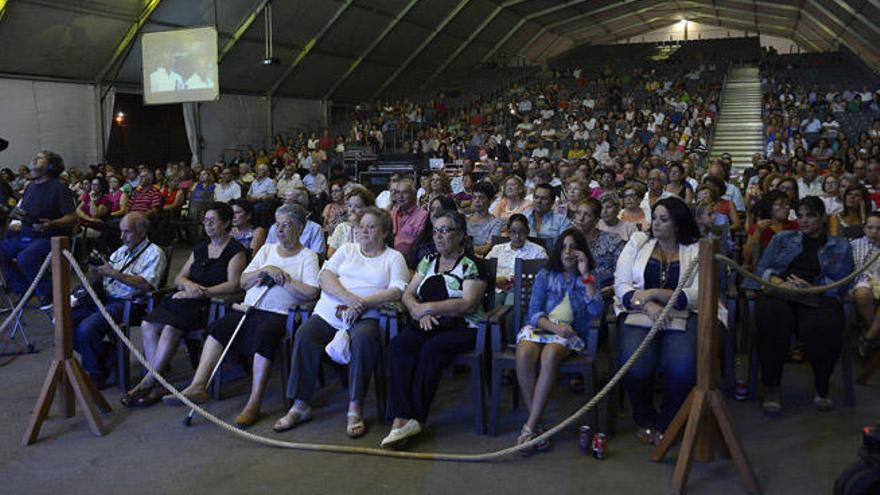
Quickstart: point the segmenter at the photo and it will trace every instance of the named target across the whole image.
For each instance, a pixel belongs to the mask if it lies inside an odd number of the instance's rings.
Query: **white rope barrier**
[[[532,448],[576,422],[599,403],[611,390],[642,354],[661,328],[672,306],[687,283],[692,278],[698,263],[695,259],[685,270],[668,302],[650,330],[634,353],[621,367],[603,388],[588,402],[562,422],[526,443],[492,452],[473,454],[439,453],[422,453],[336,445],[290,442],[262,436],[240,429],[215,416],[190,400],[172,385],[146,360],[142,354],[123,333],[109,314],[79,266],[75,257],[65,249],[64,253],[88,293],[117,336],[137,359],[157,380],[165,388],[186,406],[191,408],[210,422],[232,434],[259,444],[278,448],[331,453],[356,454],[417,460],[447,461],[456,462],[482,462],[498,460]]]
[[[6,318],[0,326],[0,334],[2,334],[17,317],[32,296],[39,282],[45,274],[51,262],[51,254],[48,254],[41,266],[37,275],[20,299],[15,307]]]
[[[768,281],[749,271],[739,263],[728,257],[720,254],[716,254],[715,259],[723,262],[739,273],[765,287],[781,291],[790,292],[796,294],[821,294],[827,291],[835,289],[848,284],[865,271],[880,259],[880,250],[878,250],[863,266],[841,279],[826,285],[816,286],[805,288],[799,288],[784,286]]]

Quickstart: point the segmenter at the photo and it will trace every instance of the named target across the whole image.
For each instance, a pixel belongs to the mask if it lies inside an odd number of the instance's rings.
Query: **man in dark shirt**
[[[64,169],[63,159],[56,153],[48,151],[40,151],[28,167],[32,181],[25,190],[20,206],[12,211],[12,217],[21,219],[21,228],[17,234],[13,233],[0,242],[0,263],[7,281],[14,292],[22,294],[35,279],[41,265],[51,249],[50,238],[54,236],[69,236],[77,220],[73,196],[67,186],[59,181],[58,177]],[[36,287],[36,295],[40,298],[41,306],[50,306],[52,301],[51,279],[45,275]]]

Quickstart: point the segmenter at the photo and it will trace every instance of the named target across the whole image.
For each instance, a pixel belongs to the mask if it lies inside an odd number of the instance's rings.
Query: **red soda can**
[[[740,401],[745,401],[748,397],[748,387],[745,381],[741,379],[737,379],[735,383],[735,387],[734,396],[735,400]]]
[[[606,457],[607,443],[607,439],[605,433],[598,432],[593,436],[592,443],[592,455],[594,459],[600,460],[604,460]]]
[[[583,454],[589,454],[592,449],[593,433],[591,427],[588,425],[583,425],[578,428],[578,445]]]

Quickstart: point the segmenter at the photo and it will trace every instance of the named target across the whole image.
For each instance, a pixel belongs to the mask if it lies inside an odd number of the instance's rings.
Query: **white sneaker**
[[[381,442],[380,447],[385,448],[392,448],[401,444],[408,439],[419,434],[422,430],[418,421],[414,419],[409,419],[402,427],[393,429],[389,433]]]
[[[829,397],[822,397],[817,394],[814,396],[813,403],[814,407],[817,411],[824,412],[830,411],[834,409],[834,405],[833,400]]]

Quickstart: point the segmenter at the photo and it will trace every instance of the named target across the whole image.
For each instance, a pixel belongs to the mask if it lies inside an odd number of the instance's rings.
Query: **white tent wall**
[[[316,132],[320,138],[324,125],[324,108],[320,100],[285,98],[276,98],[272,111],[273,131],[276,135],[280,133],[288,136],[303,131],[307,133]]]
[[[291,134],[301,130],[308,132],[320,132],[323,124],[323,109],[320,100],[285,98],[276,98],[274,106],[271,110],[272,130],[269,129],[269,109],[267,97],[223,94],[218,101],[199,104],[199,118],[204,145],[202,152],[202,160],[206,163],[214,163],[222,154],[227,161],[232,158],[236,149],[245,150],[249,144],[256,149],[271,146],[271,133]]]
[[[251,144],[257,149],[263,146],[269,135],[267,115],[268,109],[266,97],[224,94],[218,101],[199,104],[199,113],[202,136],[204,140],[204,148],[202,152],[202,160],[206,163],[212,164],[223,154],[227,160],[234,156],[234,149],[244,149]]]
[[[94,86],[88,84],[9,79],[0,78],[0,136],[10,142],[9,148],[0,154],[0,166],[13,168],[29,162],[38,150],[47,149],[58,152],[64,159],[67,168],[83,168],[99,161],[100,123],[96,118],[98,106]]]

